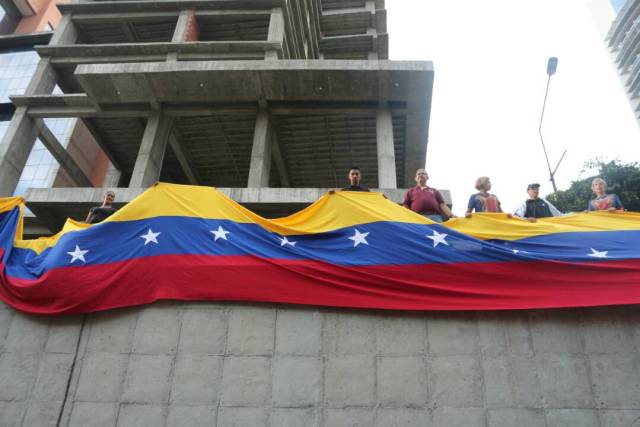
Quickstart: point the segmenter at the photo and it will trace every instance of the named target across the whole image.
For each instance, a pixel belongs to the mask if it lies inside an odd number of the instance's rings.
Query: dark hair
[[[352,171],[350,170],[356,170],[360,171],[360,168],[357,166],[353,166],[348,170]]]

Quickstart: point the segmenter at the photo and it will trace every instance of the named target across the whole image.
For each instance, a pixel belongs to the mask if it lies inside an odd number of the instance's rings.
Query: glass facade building
[[[31,48],[18,48],[2,51],[0,51],[0,103],[10,103],[9,95],[24,94],[37,65],[39,60],[39,55]]]
[[[10,96],[24,94],[39,61],[39,55],[30,47],[21,47],[0,51],[0,91],[0,104],[11,104]],[[23,195],[29,187],[51,187],[59,165],[40,140],[37,140],[28,159],[17,186],[14,195]],[[47,125],[64,147],[67,143],[74,119],[44,119]],[[10,115],[5,115],[0,122],[0,140],[4,136],[11,119]]]
[[[638,122],[640,125],[640,0],[627,0],[619,11],[609,31],[606,41],[630,103],[631,107]]]

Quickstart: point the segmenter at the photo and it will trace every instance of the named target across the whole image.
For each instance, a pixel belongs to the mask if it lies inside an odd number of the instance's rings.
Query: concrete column
[[[179,43],[189,41],[196,41],[199,37],[199,27],[195,13],[195,9],[186,9],[181,11],[177,21],[172,40],[173,43]],[[167,61],[174,62],[178,60],[178,54],[174,52],[167,54]]]
[[[199,27],[195,13],[195,9],[186,9],[181,11],[177,21],[176,27],[172,38],[172,42],[196,41],[199,37]]]
[[[268,31],[268,42],[277,42],[282,45],[284,41],[285,27],[284,18],[282,8],[274,8],[271,10],[270,21]],[[269,50],[265,52],[265,59],[278,59],[278,51],[273,50]]]
[[[92,183],[75,161],[69,154],[56,137],[46,125],[42,119],[35,119],[34,122],[35,126],[39,129],[39,135],[40,139],[43,144],[53,156],[63,170],[64,170],[77,186],[82,187],[93,187]]]
[[[104,181],[103,188],[109,188],[118,187],[121,176],[121,171],[119,170],[110,162],[106,172]]]
[[[27,107],[17,107],[10,124],[4,136],[0,142],[0,196],[12,196],[39,132],[35,122],[27,115]],[[49,58],[45,57],[40,60],[25,92],[26,95],[43,94],[50,94],[54,89],[56,82],[55,73],[50,63]],[[53,45],[66,44],[73,44],[78,36],[70,15],[65,15],[60,22],[49,44]]]
[[[270,168],[272,155],[271,120],[267,112],[259,112],[256,118],[249,174],[248,183],[248,187],[269,187]]]
[[[378,188],[397,188],[395,160],[393,130],[392,117],[390,108],[387,107],[378,109],[376,117],[376,133],[377,145],[378,167]]]
[[[149,116],[133,171],[129,187],[133,188],[142,187],[149,187],[159,180],[163,160],[166,149],[168,138],[172,125],[172,119],[161,111],[156,110]]]

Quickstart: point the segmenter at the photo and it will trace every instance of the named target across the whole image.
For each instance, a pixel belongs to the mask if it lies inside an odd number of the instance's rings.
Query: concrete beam
[[[265,52],[271,50],[282,50],[281,44],[269,41],[199,41],[197,42],[143,43],[99,44],[81,44],[58,46],[36,46],[35,49],[40,55],[55,58],[54,65],[69,65],[85,63],[96,63],[141,62],[174,52],[179,55],[197,54],[204,55],[236,53],[250,53]]]
[[[31,95],[11,96],[10,98],[17,107],[21,106],[28,107],[28,116],[35,118],[83,117],[146,117],[151,113],[150,109],[146,104],[115,106],[111,106],[107,108],[98,107],[87,94],[57,94],[55,95]]]
[[[186,8],[195,8],[198,10],[244,10],[271,9],[275,7],[282,7],[286,0],[162,0],[153,2],[143,1],[111,1],[68,3],[59,4],[58,7],[62,13],[94,14],[109,13],[150,12],[171,11],[180,10]]]
[[[131,12],[111,13],[89,14],[74,14],[70,17],[75,24],[92,25],[110,23],[118,23],[134,21],[137,22],[151,22],[169,19],[178,17],[180,12],[178,9],[173,11],[153,12]]]
[[[42,119],[35,119],[33,124],[38,128],[38,132],[41,142],[48,150],[59,164],[60,166],[79,187],[89,187],[93,186],[92,181],[88,178],[51,131],[46,125]]]
[[[385,107],[378,110],[376,117],[376,135],[377,147],[378,169],[378,186],[382,188],[397,188],[396,167],[395,160],[394,141],[392,117],[390,109]]]
[[[215,188],[238,203],[267,204],[290,203],[313,203],[332,188],[262,188]],[[28,207],[35,206],[55,208],[77,205],[93,205],[101,203],[104,196],[105,188],[35,188],[28,190],[25,197]],[[120,206],[129,202],[144,192],[148,188],[121,188],[108,187],[116,193],[116,205]],[[384,193],[390,201],[399,203],[403,201],[404,195],[407,189],[379,189],[375,188],[371,191]],[[447,204],[451,204],[451,196],[449,190],[440,190]]]
[[[270,174],[272,145],[272,126],[271,119],[267,112],[260,112],[256,117],[255,127],[253,141],[248,181],[247,187],[268,187]]]
[[[231,63],[225,61],[191,62],[168,62],[117,64],[84,64],[77,67],[75,74],[84,88],[93,89],[99,103],[146,102],[152,94],[143,86],[137,87],[136,82],[143,74],[152,82],[153,94],[161,102],[225,102],[258,100],[260,85],[265,99],[276,101],[291,99],[310,102],[340,101],[344,102],[388,100],[394,102],[404,102],[411,98],[424,99],[428,94],[414,90],[414,85],[423,82],[431,82],[433,74],[432,63],[424,61],[385,61],[347,60],[292,60],[270,61],[259,60],[255,61],[239,61]],[[210,91],[201,89],[205,87],[220,87],[224,81],[224,90]],[[228,77],[231,70],[234,78]],[[193,42],[194,46],[204,42]]]
[[[169,144],[184,172],[190,184],[198,186],[201,181],[196,168],[191,157],[185,148],[185,145],[178,129],[175,127],[169,136]]]
[[[154,184],[159,179],[166,148],[168,137],[172,124],[172,119],[160,111],[155,111],[149,116],[133,171],[129,187],[148,187]]]
[[[140,103],[115,104],[96,106],[86,94],[64,94],[55,95],[11,96],[14,105],[28,107],[28,113],[30,117],[50,118],[63,117],[146,117],[152,112],[148,105]],[[378,102],[307,102],[267,101],[263,106],[270,114],[279,116],[294,115],[338,115],[375,116],[378,108]],[[172,116],[193,116],[256,113],[259,109],[255,102],[230,102],[214,103],[210,102],[174,103],[164,101],[163,105],[165,113]],[[403,102],[394,103],[389,107],[393,115],[403,115],[407,113]]]

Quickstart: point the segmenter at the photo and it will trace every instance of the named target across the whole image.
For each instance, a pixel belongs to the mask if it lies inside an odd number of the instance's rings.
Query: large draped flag
[[[530,222],[500,214],[478,214],[469,219],[457,219],[438,225],[388,200],[378,193],[329,192],[309,207],[286,218],[268,220],[249,211],[213,188],[159,183],[148,190],[105,221],[92,226],[68,220],[62,231],[52,237],[22,241],[22,198],[0,199],[0,300],[17,309],[34,313],[81,313],[149,303],[160,299],[254,301],[329,306],[413,310],[483,310],[570,307],[640,303],[640,215],[635,213],[582,213]]]

